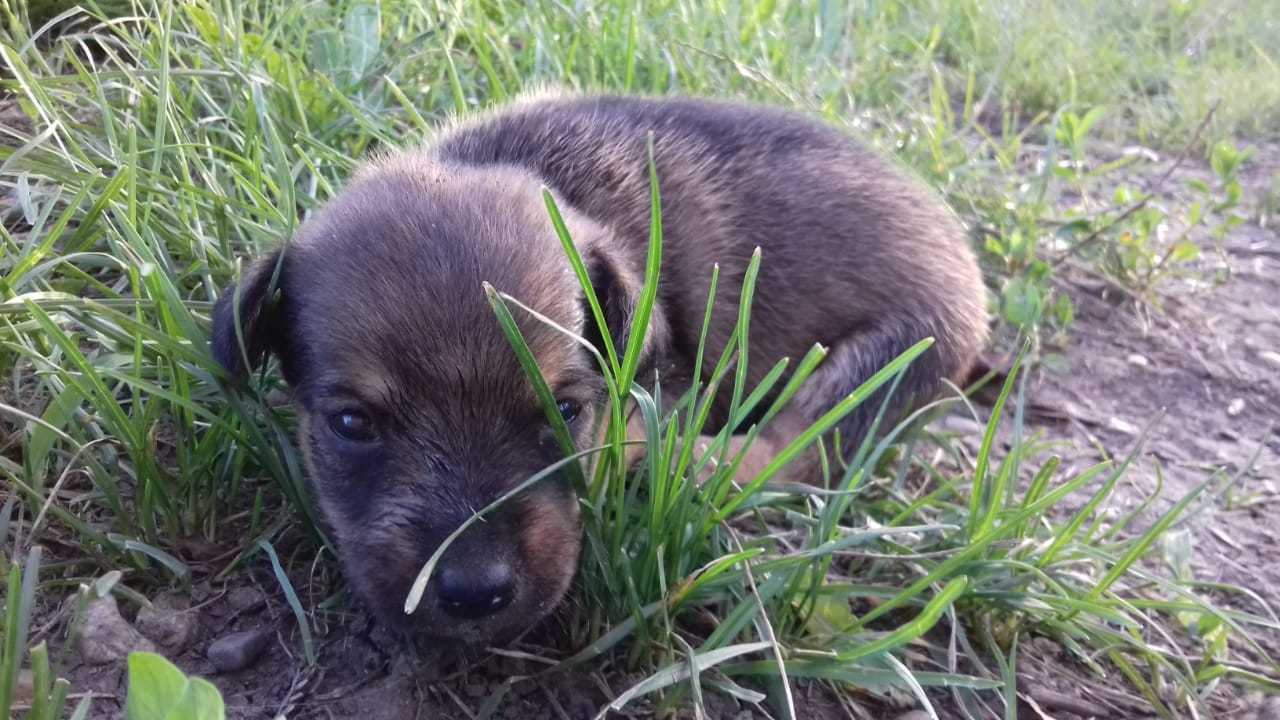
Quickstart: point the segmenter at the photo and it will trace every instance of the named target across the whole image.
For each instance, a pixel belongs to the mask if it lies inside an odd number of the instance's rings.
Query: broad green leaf
[[[343,38],[346,46],[345,51],[350,83],[358,83],[371,66],[379,51],[381,24],[379,5],[375,3],[359,3],[350,8],[344,20],[344,29]]]
[[[215,686],[201,678],[188,678],[184,673],[162,656],[153,653],[133,652],[128,657],[129,686],[126,702],[126,720],[225,720],[224,702]]]
[[[1178,243],[1173,247],[1171,257],[1176,262],[1187,262],[1198,258],[1201,252],[1200,247],[1195,243],[1191,241],[1183,241]]]

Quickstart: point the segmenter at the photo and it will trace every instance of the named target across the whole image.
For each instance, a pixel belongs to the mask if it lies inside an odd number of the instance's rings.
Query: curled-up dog
[[[937,342],[911,365],[894,397],[928,400],[965,372],[986,337],[985,297],[979,270],[960,223],[933,194],[889,162],[827,125],[781,109],[703,100],[593,96],[533,99],[449,129],[423,147],[369,161],[340,194],[309,217],[291,243],[251,265],[238,288],[224,291],[214,315],[213,353],[234,377],[274,353],[293,394],[312,495],[331,531],[352,589],[387,623],[417,634],[482,644],[510,639],[549,613],[564,596],[576,572],[581,541],[578,501],[567,477],[542,481],[475,524],[444,552],[417,612],[403,613],[404,597],[427,558],[466,519],[523,480],[562,457],[544,413],[481,288],[484,281],[589,339],[595,324],[544,206],[542,188],[549,188],[582,255],[614,338],[624,335],[642,286],[651,215],[645,141],[651,132],[662,200],[663,268],[644,349],[645,375],[659,377],[668,398],[690,384],[714,264],[721,266],[714,313],[706,340],[707,357],[718,357],[733,333],[743,274],[757,245],[764,253],[754,298],[748,364],[748,388],[784,356],[797,360],[817,342],[829,349],[826,359],[749,449],[745,472],[760,468],[791,439],[898,354],[926,336]],[[588,351],[534,318],[522,317],[521,329],[580,447],[586,447],[605,394],[599,371]],[[875,396],[838,426],[847,445],[860,442],[880,402]],[[814,458],[804,457],[787,468],[788,481],[814,478]],[[726,422],[728,394],[715,402],[710,426]]]

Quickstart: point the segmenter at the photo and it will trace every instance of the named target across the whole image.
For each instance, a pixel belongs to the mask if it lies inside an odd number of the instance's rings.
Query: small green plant
[[[1156,285],[1164,279],[1185,272],[1202,253],[1202,248],[1192,237],[1193,232],[1202,231],[1219,246],[1228,232],[1245,222],[1246,217],[1236,212],[1243,194],[1237,173],[1248,155],[1229,143],[1221,142],[1211,148],[1209,158],[1214,177],[1213,184],[1198,179],[1186,180],[1186,187],[1198,197],[1177,213],[1154,203],[1151,195],[1140,195],[1125,185],[1116,189],[1114,199],[1117,207],[1126,209],[1105,227],[1112,239],[1100,266],[1119,282],[1149,298]],[[1176,231],[1175,237],[1164,236]]]
[[[225,713],[224,703],[216,687],[204,679],[188,676],[162,656],[145,652],[132,652],[128,658],[128,691],[126,705],[126,720],[223,720]]]
[[[1161,194],[1176,178],[1187,157],[1175,159],[1144,193],[1112,177],[1138,164],[1141,154],[1129,154],[1096,164],[1088,151],[1089,134],[1104,116],[1098,107],[1082,115],[1062,110],[1050,127],[1037,178],[1011,194],[1017,202],[1004,201],[1007,207],[988,209],[993,225],[984,235],[985,256],[997,269],[996,307],[1002,319],[1011,327],[1037,340],[1048,333],[1061,340],[1076,318],[1071,298],[1058,287],[1059,270],[1068,262],[1084,272],[1102,277],[1114,287],[1150,304],[1159,305],[1161,284],[1175,277],[1197,274],[1196,265],[1206,240],[1220,247],[1223,237],[1247,219],[1236,211],[1243,193],[1237,174],[1248,155],[1226,141],[1212,145],[1208,158],[1214,177],[1212,183],[1197,179],[1180,181],[1193,196],[1173,204]],[[1109,198],[1100,192],[1111,187]]]
[[[0,696],[0,716],[10,718],[17,716],[17,711],[25,709],[26,720],[62,720],[70,685],[67,680],[57,677],[52,670],[47,645],[43,640],[28,650],[27,643],[37,589],[42,551],[38,545],[29,550],[24,564],[13,558],[8,560],[9,569],[5,586],[3,624],[0,628]],[[0,540],[7,540],[14,499],[12,494],[0,511]],[[24,671],[24,659],[28,665],[30,697],[21,703],[17,701],[16,694],[20,676]],[[72,720],[83,720],[89,713],[91,702],[87,696],[79,702],[71,716]]]

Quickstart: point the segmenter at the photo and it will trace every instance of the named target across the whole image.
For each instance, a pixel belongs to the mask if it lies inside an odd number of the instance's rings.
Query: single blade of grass
[[[192,573],[190,567],[174,556],[167,552],[147,543],[117,534],[111,533],[106,536],[108,540],[124,550],[128,551],[139,552],[155,560],[173,574],[175,578],[185,585],[190,583]]]
[[[288,603],[295,618],[302,641],[304,657],[309,666],[314,666],[316,662],[315,651],[308,619],[291,581],[281,565],[274,548],[271,543],[264,539],[258,542],[256,547],[266,553],[271,563],[273,572],[286,597]]]
[[[608,358],[609,363],[608,367],[616,378],[621,376],[621,369],[612,337],[595,289],[592,284],[585,264],[573,241],[560,213],[554,197],[545,186],[542,190],[543,199],[554,228],[580,286],[583,290],[594,321],[604,342],[602,350]]]
[[[661,200],[654,154],[654,137],[651,131],[646,138],[647,163],[650,187],[650,232],[647,252],[643,286],[632,313],[631,326],[620,372],[617,379],[619,387],[629,388],[635,378],[654,305],[657,296],[662,254],[663,238]]]
[[[669,686],[689,678],[690,663],[678,663],[663,668],[619,694],[610,704],[596,715],[597,720],[602,720],[611,712],[619,712],[634,699]],[[748,654],[765,650],[770,646],[767,642],[754,642],[735,645],[695,654],[697,667],[706,670],[728,660]]]
[[[931,720],[939,720],[937,712],[920,682],[916,679],[914,673],[901,662],[890,654],[886,654],[883,659],[902,680],[903,685],[914,695]]]
[[[954,601],[962,595],[968,586],[968,578],[960,577],[951,581],[926,604],[916,618],[875,641],[859,644],[849,649],[836,652],[838,661],[846,663],[881,653],[908,643],[920,637],[933,627]]]
[[[41,546],[33,546],[28,551],[25,563],[20,566],[16,560],[11,560],[5,595],[6,605],[4,652],[0,660],[0,708],[8,712],[14,699],[14,692],[26,649],[26,645],[38,582],[42,551]]]
[[[563,417],[558,409],[556,400],[545,380],[538,365],[505,301],[493,287],[486,282],[483,286],[484,291],[502,329],[518,359],[542,406],[545,415],[562,450],[567,453],[575,453],[576,446]],[[582,487],[581,470],[575,465],[571,465],[568,471],[574,476],[577,486]]]
[[[997,429],[1000,425],[1001,416],[1017,378],[1023,357],[1021,353],[1015,360],[1001,388],[999,396],[992,409],[977,457],[965,533],[971,538],[989,531],[995,520],[995,515],[1002,499],[994,494],[997,488],[987,487],[987,480],[989,461]]]

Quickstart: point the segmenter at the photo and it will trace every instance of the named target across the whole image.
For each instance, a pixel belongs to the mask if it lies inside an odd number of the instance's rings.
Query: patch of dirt
[[[1069,290],[1078,310],[1065,353],[1070,367],[1064,374],[1040,373],[1033,387],[1034,404],[1057,418],[1031,414],[1032,423],[1051,440],[1062,440],[1054,452],[1065,453],[1064,464],[1078,470],[1107,458],[1124,459],[1149,424],[1149,438],[1108,511],[1123,515],[1160,489],[1160,497],[1142,517],[1148,522],[1201,484],[1210,481],[1188,521],[1178,526],[1195,551],[1190,564],[1197,581],[1241,587],[1254,594],[1216,591],[1209,594],[1218,604],[1275,620],[1280,592],[1280,433],[1280,230],[1249,221],[1226,236],[1221,255],[1207,254],[1201,268],[1207,275],[1226,268],[1231,279],[1215,288],[1194,280],[1179,280],[1163,290],[1163,312],[1138,312],[1102,283],[1077,277]],[[1257,148],[1242,173],[1247,212],[1280,173],[1280,144]],[[1077,674],[1052,651],[1021,654],[1037,671],[1037,680],[1078,695],[1097,681]],[[1216,694],[1224,717],[1273,718],[1260,696],[1227,688]],[[1280,630],[1254,627],[1249,631],[1272,658],[1280,658]],[[1210,179],[1209,168],[1191,166],[1173,178],[1179,187],[1189,178]],[[1263,659],[1243,653],[1267,672]],[[1235,654],[1245,649],[1233,643]]]
[[[478,717],[490,703],[497,707],[489,717],[512,720],[556,719],[589,720],[612,698],[640,679],[607,667],[586,667],[577,673],[537,677],[544,665],[534,656],[555,657],[553,653],[528,641],[502,656],[452,647],[416,648],[382,629],[361,612],[317,615],[316,665],[308,665],[301,655],[302,643],[291,611],[268,568],[259,569],[237,573],[229,584],[214,588],[207,583],[199,584],[189,593],[196,636],[184,651],[164,653],[185,672],[211,680],[222,693],[231,720],[350,718],[389,720]],[[95,699],[89,718],[121,718],[127,687],[124,661],[95,665],[78,661],[73,650],[64,671],[77,695],[89,694]],[[259,658],[240,671],[219,672],[206,653],[213,642],[234,632],[267,628],[273,638]],[[820,720],[848,717],[821,686],[798,684],[796,700],[805,717]],[[739,720],[763,720],[766,716],[719,693],[707,693],[706,702],[712,717]],[[629,704],[626,716],[647,717],[654,714],[654,706],[642,701]],[[70,611],[69,606],[45,614],[45,627],[63,624]],[[131,620],[133,615],[121,602],[121,608]],[[531,679],[511,683],[517,676]]]

